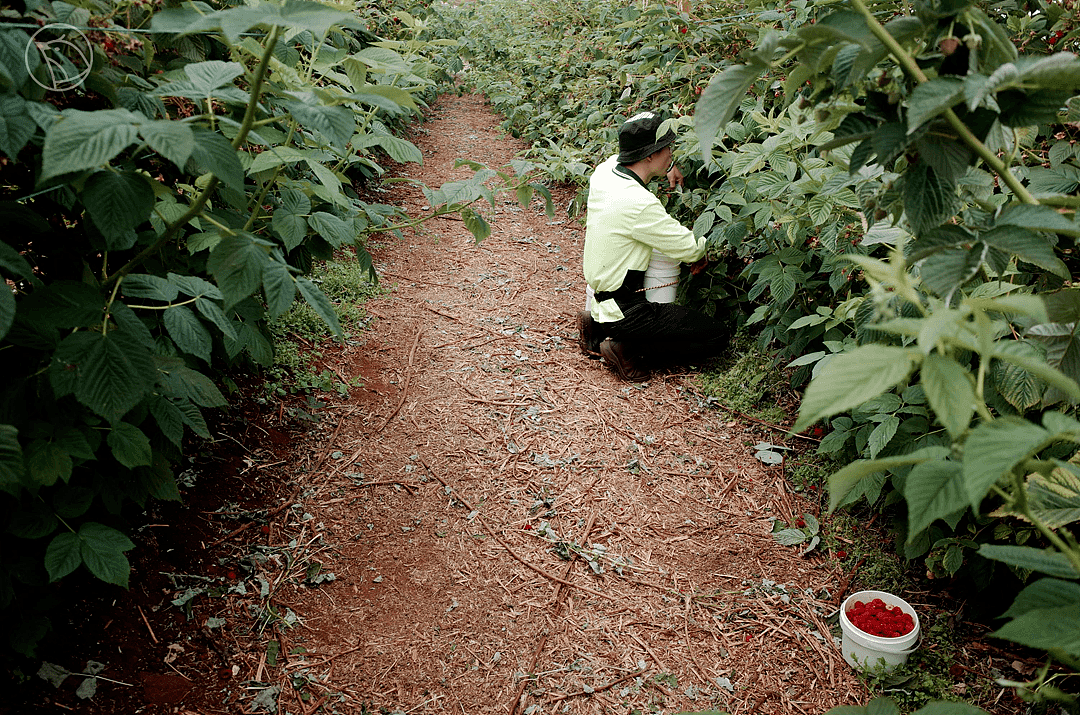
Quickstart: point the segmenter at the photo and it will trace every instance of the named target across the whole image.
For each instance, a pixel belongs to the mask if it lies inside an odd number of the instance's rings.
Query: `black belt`
[[[628,270],[622,285],[614,291],[603,291],[594,293],[594,298],[598,303],[614,298],[620,307],[627,306],[647,300],[643,291],[645,271]]]

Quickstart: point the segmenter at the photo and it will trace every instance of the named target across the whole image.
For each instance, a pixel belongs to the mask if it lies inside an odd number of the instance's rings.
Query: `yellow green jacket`
[[[598,166],[590,178],[589,185],[583,267],[585,280],[595,293],[615,291],[622,286],[628,270],[646,271],[654,248],[674,260],[689,263],[699,260],[705,253],[705,241],[669,215],[659,200],[633,172],[617,163],[617,156],[612,156]],[[624,315],[613,298],[603,301],[593,301],[591,310],[593,319],[599,322],[614,322],[622,319]]]

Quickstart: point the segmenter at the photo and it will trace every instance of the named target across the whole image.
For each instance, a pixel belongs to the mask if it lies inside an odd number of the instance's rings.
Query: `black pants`
[[[704,314],[679,305],[647,302],[644,292],[637,292],[643,285],[644,271],[629,271],[622,287],[618,291],[597,293],[596,300],[615,299],[624,315],[623,319],[618,322],[597,324],[603,335],[623,344],[624,352],[649,367],[694,363],[698,363],[721,353],[729,343],[730,331],[727,325]]]

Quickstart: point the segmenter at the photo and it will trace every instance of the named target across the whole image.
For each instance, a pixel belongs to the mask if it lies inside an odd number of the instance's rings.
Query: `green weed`
[[[723,406],[762,420],[775,423],[783,421],[786,416],[783,409],[776,404],[775,398],[786,386],[786,381],[780,369],[770,357],[757,346],[753,338],[740,332],[735,337],[727,354],[714,366],[704,369],[695,379],[696,385],[706,396],[715,398]]]

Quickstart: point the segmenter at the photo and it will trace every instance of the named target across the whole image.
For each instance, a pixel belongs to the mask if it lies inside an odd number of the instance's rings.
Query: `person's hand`
[[[666,174],[668,181],[668,189],[674,189],[677,184],[680,188],[684,186],[684,177],[678,167],[673,164]]]
[[[708,259],[705,256],[696,262],[690,265],[689,268],[691,275],[697,275],[701,273],[706,267],[708,263]]]

